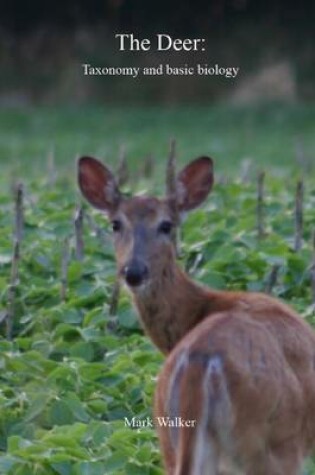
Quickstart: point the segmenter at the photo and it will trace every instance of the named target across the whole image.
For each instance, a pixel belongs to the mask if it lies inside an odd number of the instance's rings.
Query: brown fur
[[[164,219],[175,221],[169,201],[155,198],[137,197],[126,199],[120,196],[113,177],[108,169],[93,159],[85,157],[79,163],[79,182],[82,192],[93,205],[106,211],[112,220],[120,219],[122,230],[114,239],[119,274],[123,275],[124,265],[135,257],[148,265],[149,277],[145,285],[132,289],[133,298],[145,331],[159,349],[168,356],[159,377],[155,398],[155,417],[175,417],[181,415],[184,419],[197,421],[196,427],[171,428],[160,425],[158,431],[167,475],[217,475],[241,473],[247,475],[298,475],[305,457],[313,451],[315,442],[315,335],[312,329],[288,306],[266,295],[253,293],[216,291],[202,287],[190,279],[177,265],[171,239],[158,233],[159,225]],[[199,205],[209,193],[213,181],[211,160],[203,156],[186,167],[178,176],[180,198],[177,203],[181,211],[189,210]]]

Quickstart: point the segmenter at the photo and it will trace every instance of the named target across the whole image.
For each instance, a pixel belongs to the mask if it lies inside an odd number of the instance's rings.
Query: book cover
[[[237,447],[236,423],[236,394],[250,366],[256,392],[240,417],[246,427],[254,427],[262,447],[254,474],[298,473],[305,455],[311,455],[312,426],[299,425],[301,419],[312,421],[312,406],[305,395],[312,394],[312,371],[303,380],[304,370],[314,365],[312,330],[296,331],[287,348],[296,356],[291,361],[279,342],[286,331],[279,328],[278,346],[273,347],[266,335],[260,340],[259,329],[235,327],[233,345],[216,346],[226,338],[206,327],[208,315],[228,309],[240,297],[226,292],[244,292],[248,315],[258,315],[260,305],[271,313],[270,295],[292,308],[307,325],[314,325],[315,287],[315,204],[314,7],[313,2],[232,0],[188,2],[131,2],[127,0],[43,2],[14,1],[0,5],[0,228],[0,473],[4,475],[129,475],[246,473],[245,458],[254,459],[248,443],[236,463],[227,446],[227,438]],[[268,394],[280,402],[293,395],[281,416],[283,431],[270,430],[280,443],[293,435],[296,445],[290,448],[290,459],[272,452],[272,445],[255,418],[269,405]],[[218,461],[211,440],[211,424],[220,420],[219,449],[228,453],[229,463]],[[225,379],[228,359],[235,360],[234,379]],[[304,465],[305,474],[315,474],[315,464],[310,456]],[[282,470],[275,472],[270,457],[276,457]],[[275,305],[275,316],[291,313]],[[294,380],[285,378],[291,367]],[[208,336],[207,346],[200,334]],[[279,350],[284,360],[276,360]]]

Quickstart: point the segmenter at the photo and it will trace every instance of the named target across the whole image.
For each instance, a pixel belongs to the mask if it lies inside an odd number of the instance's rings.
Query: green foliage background
[[[125,190],[163,192],[163,172],[170,137],[177,137],[179,162],[184,163],[198,155],[209,154],[216,160],[217,180],[213,193],[203,208],[193,213],[184,224],[182,235],[182,264],[192,276],[207,285],[222,289],[265,290],[273,265],[281,266],[273,293],[291,304],[311,323],[315,323],[310,269],[314,254],[312,235],[315,228],[315,108],[311,105],[275,105],[241,109],[223,107],[137,108],[104,109],[96,105],[83,108],[39,108],[2,110],[0,114],[0,186],[0,314],[2,321],[6,313],[12,256],[14,218],[11,185],[21,179],[25,189],[25,226],[22,244],[12,340],[6,341],[4,320],[1,325],[0,356],[0,475],[47,475],[162,474],[155,431],[148,429],[136,431],[124,426],[124,417],[150,417],[155,380],[164,359],[143,335],[127,295],[122,293],[116,317],[109,316],[109,305],[116,272],[107,221],[87,206],[85,211],[96,225],[85,219],[84,236],[85,251],[82,263],[75,258],[73,230],[73,218],[78,199],[74,169],[75,157],[84,154],[94,154],[116,168],[120,145],[126,148],[131,179]],[[294,198],[297,179],[302,177],[305,183],[303,247],[299,253],[293,251],[294,229]],[[265,223],[266,237],[259,242],[256,230],[256,175],[261,168],[266,171]],[[66,302],[60,300],[62,253],[66,237],[70,239],[71,258],[68,270],[68,288]],[[144,158],[150,153],[154,155],[156,166],[154,182],[141,176]],[[47,169],[47,156],[53,148],[55,153],[57,177],[54,185]],[[310,461],[307,473],[315,473]],[[245,178],[244,159],[249,159]]]

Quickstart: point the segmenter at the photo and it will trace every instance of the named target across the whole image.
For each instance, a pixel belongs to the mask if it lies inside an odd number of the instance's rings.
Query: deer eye
[[[172,230],[173,225],[172,222],[166,220],[161,222],[158,228],[158,232],[162,233],[163,234],[170,234]]]
[[[114,232],[118,232],[121,231],[122,227],[122,222],[118,220],[113,220],[112,223],[112,229]]]

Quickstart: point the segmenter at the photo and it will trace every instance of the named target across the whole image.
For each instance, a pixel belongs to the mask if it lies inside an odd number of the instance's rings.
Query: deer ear
[[[206,199],[213,185],[213,162],[211,158],[203,156],[194,160],[183,169],[177,176],[177,203],[179,211],[188,211],[197,207]]]
[[[117,206],[120,200],[120,193],[114,177],[107,167],[106,167],[99,161],[91,157],[83,156],[78,161],[78,182],[80,190],[83,195],[89,202],[93,206],[108,213],[114,210]]]

